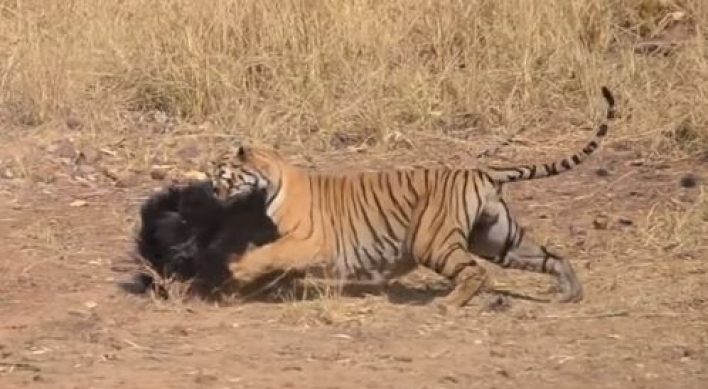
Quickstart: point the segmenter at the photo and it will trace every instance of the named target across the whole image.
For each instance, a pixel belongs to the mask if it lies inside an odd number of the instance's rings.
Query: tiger
[[[579,165],[597,150],[615,116],[615,97],[604,85],[600,90],[607,107],[605,116],[583,148],[567,157],[548,163],[510,167],[464,168],[401,168],[339,173],[316,172],[290,163],[275,148],[242,145],[214,159],[206,174],[216,197],[225,201],[256,191],[263,191],[266,196],[266,212],[277,227],[280,238],[230,261],[229,269],[236,285],[248,284],[271,272],[292,271],[302,273],[306,268],[324,265],[332,269],[337,280],[362,279],[382,283],[405,274],[419,266],[426,267],[451,281],[449,293],[434,300],[442,309],[456,310],[464,306],[489,283],[489,275],[478,259],[483,259],[503,268],[530,271],[553,276],[560,289],[549,301],[561,303],[578,302],[583,299],[583,288],[569,260],[550,251],[527,234],[502,197],[502,186],[507,183],[551,177],[564,173]]]

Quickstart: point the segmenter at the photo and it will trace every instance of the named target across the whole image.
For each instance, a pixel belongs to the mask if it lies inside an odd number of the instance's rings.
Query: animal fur
[[[190,283],[194,291],[200,294],[208,294],[229,279],[228,260],[244,253],[250,245],[262,245],[278,238],[277,228],[265,214],[265,200],[262,193],[255,193],[234,201],[223,202],[214,197],[209,182],[196,182],[181,186],[171,186],[151,196],[143,204],[140,211],[141,227],[136,240],[137,253],[159,278]],[[151,289],[164,298],[168,297],[167,291],[155,280],[154,275],[142,270],[133,277],[132,281],[121,286],[127,291],[141,295]]]

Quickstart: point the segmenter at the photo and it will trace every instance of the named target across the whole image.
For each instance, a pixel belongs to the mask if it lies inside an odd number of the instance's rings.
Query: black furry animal
[[[262,245],[279,238],[276,227],[265,213],[265,196],[261,193],[255,193],[233,201],[223,202],[214,197],[210,182],[196,182],[181,186],[173,185],[151,196],[143,204],[140,211],[142,226],[136,240],[138,253],[162,279],[172,278],[179,281],[189,281],[198,293],[207,293],[222,284],[230,275],[227,264],[230,256],[246,252],[249,244]],[[142,272],[134,276],[133,281],[122,285],[123,289],[136,294],[145,293],[151,286],[162,298],[167,298],[167,291],[156,283],[152,275]]]

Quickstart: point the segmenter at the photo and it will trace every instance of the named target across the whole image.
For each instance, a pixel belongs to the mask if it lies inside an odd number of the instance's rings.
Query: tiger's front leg
[[[292,238],[282,238],[266,245],[257,248],[245,254],[239,258],[233,258],[230,262],[229,268],[234,279],[241,285],[250,283],[267,274],[279,271],[288,271],[290,270],[301,271],[320,262],[318,259],[319,255],[312,245]]]

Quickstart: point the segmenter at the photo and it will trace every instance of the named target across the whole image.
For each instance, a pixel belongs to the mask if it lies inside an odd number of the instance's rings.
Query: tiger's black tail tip
[[[614,107],[615,103],[615,99],[613,95],[610,90],[606,86],[602,86],[601,88],[601,92],[603,96],[603,97],[607,102],[610,107]]]

